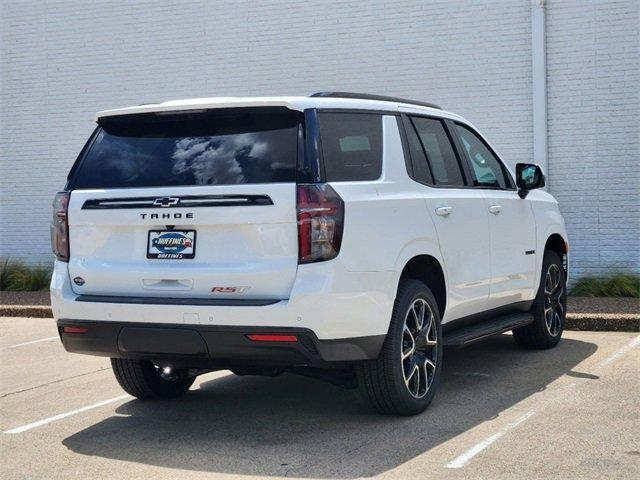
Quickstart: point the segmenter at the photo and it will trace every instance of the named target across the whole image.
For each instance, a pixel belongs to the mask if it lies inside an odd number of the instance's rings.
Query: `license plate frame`
[[[146,259],[175,260],[191,259],[195,258],[196,248],[196,230],[182,230],[156,229],[148,231],[146,254]]]

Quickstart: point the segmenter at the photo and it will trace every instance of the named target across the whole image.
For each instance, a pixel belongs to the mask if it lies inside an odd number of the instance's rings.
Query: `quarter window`
[[[421,143],[426,154],[428,165],[432,175],[435,185],[464,186],[464,179],[456,156],[448,136],[444,128],[442,121],[435,119],[420,117],[411,117]]]
[[[320,133],[326,181],[357,181],[376,180],[381,176],[382,168],[382,116],[377,114],[343,113],[319,113]]]
[[[507,178],[504,168],[500,162],[481,139],[471,130],[461,125],[456,124],[456,128],[468,159],[475,175],[474,185],[483,187],[506,188],[510,188],[510,183]]]

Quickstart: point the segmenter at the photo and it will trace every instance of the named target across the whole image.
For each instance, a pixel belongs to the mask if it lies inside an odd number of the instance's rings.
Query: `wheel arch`
[[[547,238],[544,249],[543,253],[547,251],[551,251],[555,252],[559,256],[563,263],[563,268],[565,272],[566,277],[568,278],[568,261],[569,245],[567,240],[559,233],[551,233]]]
[[[432,292],[436,300],[441,320],[446,310],[447,300],[447,295],[446,280],[444,270],[439,260],[434,256],[427,254],[418,254],[408,259],[403,266],[398,282],[403,279],[414,279],[424,282]]]

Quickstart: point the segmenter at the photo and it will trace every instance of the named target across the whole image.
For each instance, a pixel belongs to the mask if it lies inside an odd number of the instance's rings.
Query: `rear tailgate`
[[[69,273],[72,279],[79,277],[85,282],[80,286],[74,284],[75,293],[135,296],[168,296],[287,299],[297,270],[297,233],[295,203],[295,184],[270,184],[266,185],[218,186],[163,189],[161,196],[156,189],[112,190],[79,190],[72,192],[69,207],[70,247]],[[194,258],[147,258],[150,231],[171,232],[195,231]],[[164,197],[181,199],[187,196],[215,206],[167,207],[152,207],[153,200]],[[257,198],[264,202],[237,206],[242,198]],[[146,197],[149,206],[131,207]]]
[[[280,109],[245,109],[240,113],[174,115],[170,117],[141,117],[109,120],[97,134],[73,177],[68,213],[70,255],[68,270],[77,294],[165,298],[288,299],[296,275],[298,259],[295,174],[300,122],[298,114]]]

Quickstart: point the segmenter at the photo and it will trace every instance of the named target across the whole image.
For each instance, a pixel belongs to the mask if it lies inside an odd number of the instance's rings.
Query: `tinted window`
[[[413,169],[413,178],[421,183],[433,184],[433,180],[431,176],[427,162],[426,156],[423,149],[422,144],[412,124],[408,121],[406,130],[408,147],[410,152]]]
[[[412,120],[426,154],[427,159],[430,170],[436,185],[445,185],[460,186],[464,185],[464,181],[457,158],[441,120],[419,117],[413,117]]]
[[[222,185],[277,182],[295,182],[297,155],[298,126],[301,121],[298,113],[283,109],[234,109],[188,114],[122,116],[102,119],[96,138],[87,152],[75,178],[73,188],[114,188],[195,185]]]
[[[325,113],[319,114],[321,140],[326,180],[333,181],[375,180],[380,177],[382,169],[382,116],[377,114]]]
[[[507,181],[503,167],[500,162],[493,154],[479,137],[472,131],[462,125],[456,124],[456,128],[476,178],[473,185],[503,188],[510,187],[510,182]]]

